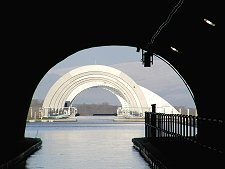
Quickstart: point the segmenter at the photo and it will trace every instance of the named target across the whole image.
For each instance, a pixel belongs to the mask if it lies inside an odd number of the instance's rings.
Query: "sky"
[[[190,108],[196,108],[192,97],[187,87],[183,81],[180,77],[167,63],[155,56],[153,58],[153,65],[150,67],[144,67],[141,61],[141,52],[137,52],[135,47],[123,46],[100,46],[82,50],[69,56],[57,64],[48,71],[39,83],[33,95],[33,99],[44,100],[47,93],[51,86],[63,75],[71,70],[82,66],[95,64],[98,65],[103,65],[110,66],[119,70],[125,73],[133,79],[137,84],[146,88],[155,93],[174,106],[182,106]],[[85,90],[75,97],[74,104],[80,104],[84,103],[89,104],[100,104],[103,102],[107,102],[112,105],[120,105],[119,101],[112,93],[101,88],[97,87],[98,88],[90,88]],[[104,100],[101,99],[104,97]]]

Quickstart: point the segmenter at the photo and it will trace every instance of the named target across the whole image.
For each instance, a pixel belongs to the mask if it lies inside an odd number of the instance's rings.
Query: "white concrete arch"
[[[119,70],[108,66],[100,65],[86,65],[88,66],[83,66],[72,70],[67,73],[57,80],[55,84],[51,87],[46,96],[43,103],[43,108],[63,109],[66,103],[71,103],[78,94],[86,89],[93,87],[101,87],[115,94],[121,103],[122,107],[130,108],[134,111],[139,112],[143,114],[146,108],[150,108],[152,104],[162,105],[174,109],[175,113],[179,113],[167,102],[159,96],[135,83],[129,76]]]

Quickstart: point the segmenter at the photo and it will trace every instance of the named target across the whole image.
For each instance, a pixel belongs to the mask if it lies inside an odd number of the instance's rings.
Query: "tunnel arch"
[[[11,31],[15,22],[9,22],[6,24],[11,29],[7,29],[10,33],[5,37],[6,41],[11,43],[6,43],[8,55],[4,56],[3,65],[9,65],[9,71],[3,73],[4,80],[3,87],[4,90],[8,89],[4,94],[3,111],[3,115],[2,119],[10,119],[9,123],[2,125],[3,132],[2,137],[6,146],[10,148],[12,140],[16,140],[23,139],[26,123],[27,113],[29,109],[32,96],[38,84],[47,71],[56,64],[71,54],[78,51],[91,47],[103,45],[132,45],[136,47],[144,48],[149,39],[168,15],[174,5],[168,5],[171,1],[165,2],[163,6],[161,1],[152,1],[150,5],[155,7],[150,10],[149,5],[142,5],[143,8],[129,7],[124,17],[124,7],[115,13],[115,10],[111,11],[106,7],[107,16],[111,19],[105,19],[105,17],[99,17],[102,13],[102,6],[99,6],[100,11],[93,7],[92,17],[84,15],[80,15],[79,10],[71,10],[73,14],[62,17],[57,17],[49,22],[49,18],[44,15],[39,19],[35,16],[32,20],[26,16],[14,15],[21,21],[19,27],[16,31]],[[162,56],[172,64],[181,74],[190,86],[194,93],[196,106],[200,117],[224,120],[224,114],[221,110],[221,105],[223,105],[223,99],[211,99],[219,96],[223,88],[223,83],[217,83],[223,75],[221,70],[224,66],[221,55],[223,52],[223,43],[220,43],[222,39],[224,31],[223,21],[221,15],[216,15],[221,8],[220,3],[209,3],[205,1],[199,1],[198,5],[193,5],[193,3],[187,1],[181,10],[158,36],[154,45],[154,51]],[[205,125],[199,124],[198,130],[200,139],[205,140],[211,140],[218,145],[214,140],[223,140],[221,136],[223,129],[217,128],[210,129],[209,127],[204,128]],[[208,26],[202,22],[204,17],[209,17],[217,23],[217,27],[213,27]],[[170,49],[171,43],[179,49],[179,52],[175,54]],[[12,102],[17,111],[9,111],[9,106],[12,99],[17,101]],[[78,19],[80,24],[74,24],[74,16],[79,16]],[[136,21],[146,24],[134,26]],[[14,76],[19,76],[19,81],[15,84],[15,80]],[[200,4],[204,4],[204,8],[199,11]],[[72,16],[72,18],[65,22],[68,16]],[[2,154],[10,152],[6,149]],[[9,73],[10,69],[16,74]],[[133,9],[139,10],[135,13]],[[190,24],[189,19],[194,24]],[[96,10],[99,15],[96,16]],[[77,11],[77,15],[73,12]],[[153,5],[156,3],[160,5]],[[64,25],[62,27],[57,25]]]
[[[140,86],[132,79],[128,75],[117,69],[108,66],[102,65],[86,65],[74,69],[70,71],[65,74],[54,83],[48,92],[44,100],[42,108],[44,109],[52,108],[58,110],[63,109],[66,103],[71,104],[74,99],[78,94],[86,89],[93,87],[101,87],[113,93],[119,100],[123,108],[141,113],[142,114],[151,107],[151,104],[156,104],[160,107],[169,107],[169,111],[164,111],[164,113],[179,113],[176,109],[165,100],[156,94]],[[48,116],[47,110],[45,113],[44,111],[44,116]]]

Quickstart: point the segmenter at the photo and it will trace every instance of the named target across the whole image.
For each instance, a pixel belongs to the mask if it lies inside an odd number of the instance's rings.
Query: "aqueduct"
[[[45,98],[42,108],[44,117],[48,117],[50,111],[54,111],[57,115],[60,112],[65,112],[69,114],[71,113],[64,110],[71,110],[67,108],[72,108],[72,103],[75,97],[81,92],[89,88],[94,87],[101,87],[113,93],[117,97],[121,104],[120,113],[124,115],[128,113],[135,113],[139,116],[144,116],[144,112],[149,110],[151,108],[151,104],[157,104],[157,112],[168,113],[173,113],[178,114],[179,112],[170,104],[165,100],[156,94],[149,90],[139,85],[126,74],[119,70],[108,66],[100,65],[87,65],[72,70],[68,72],[56,81],[50,89]]]

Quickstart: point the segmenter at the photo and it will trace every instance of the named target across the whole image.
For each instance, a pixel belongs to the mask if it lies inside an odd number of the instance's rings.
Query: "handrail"
[[[209,119],[191,115],[173,114],[158,113],[152,112],[145,112],[145,136],[146,138],[155,137],[169,137],[173,138],[178,141],[180,141],[187,140],[206,148],[214,150],[218,152],[222,153],[222,151],[217,149],[215,146],[203,144],[198,138],[198,125],[196,124],[203,122],[203,121],[207,121],[211,122],[211,125],[222,127],[223,123],[223,120]]]

